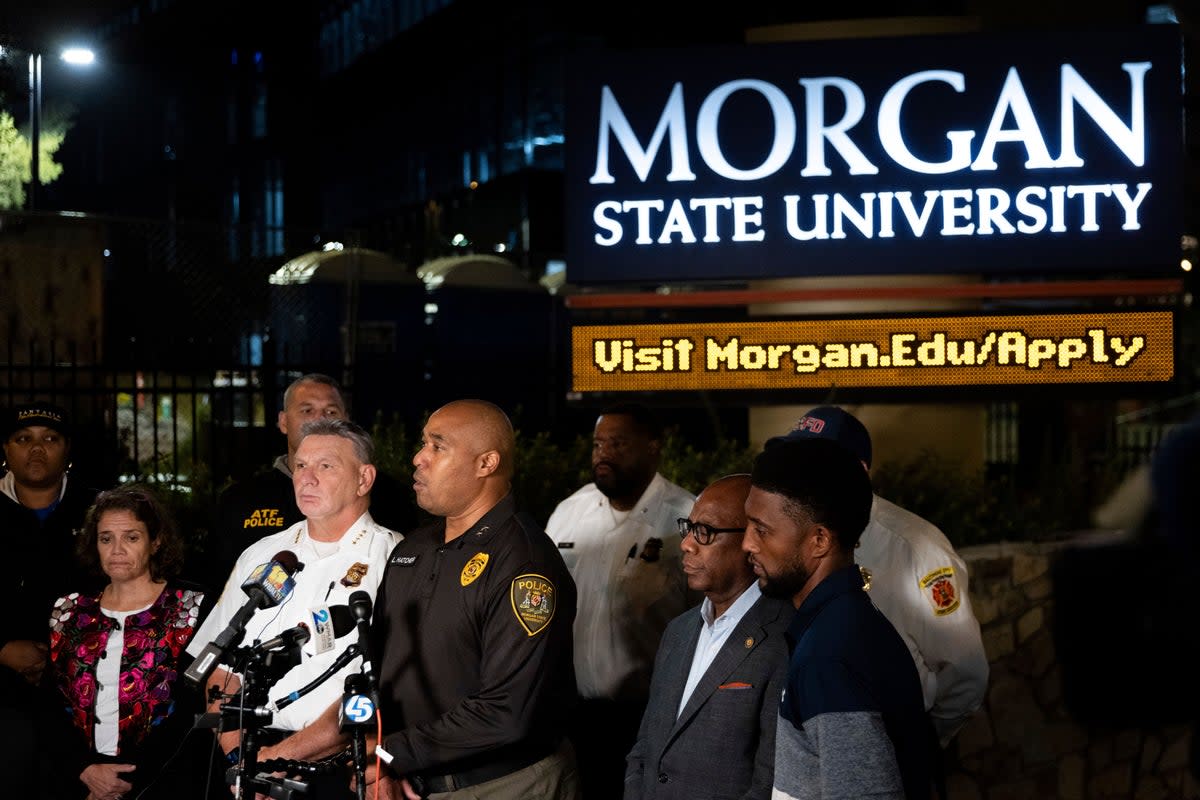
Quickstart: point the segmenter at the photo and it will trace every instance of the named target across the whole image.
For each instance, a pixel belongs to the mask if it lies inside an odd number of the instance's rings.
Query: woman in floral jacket
[[[184,796],[205,773],[191,777],[191,788],[160,777],[160,773],[179,751],[202,700],[181,679],[187,663],[184,649],[197,627],[203,593],[174,580],[182,564],[182,542],[165,507],[149,487],[128,484],[100,494],[88,513],[77,551],[85,566],[100,570],[109,580],[98,594],[73,593],[58,599],[51,616],[50,656],[55,678],[83,747],[79,747],[78,795],[89,800],[120,800],[123,796],[147,798],[158,792],[174,797]]]

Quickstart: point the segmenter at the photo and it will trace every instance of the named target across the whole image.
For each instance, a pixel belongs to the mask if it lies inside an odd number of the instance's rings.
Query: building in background
[[[1153,22],[1179,26],[1187,44],[1197,40],[1185,5],[1120,0],[1016,6],[999,2],[846,3],[825,7],[751,0],[704,10],[680,1],[595,3],[588,11],[540,0],[427,2],[415,0],[304,1],[287,4],[158,0],[87,5],[82,11],[102,68],[70,85],[79,112],[60,156],[65,175],[42,192],[42,209],[79,211],[105,221],[103,360],[130,364],[148,355],[205,358],[251,385],[278,360],[308,362],[348,379],[359,415],[399,412],[411,420],[464,388],[444,377],[473,375],[481,386],[510,379],[513,360],[541,364],[542,339],[527,336],[528,350],[504,359],[482,359],[465,344],[450,348],[444,331],[475,324],[486,302],[451,318],[452,302],[414,311],[438,345],[420,356],[427,369],[402,377],[407,405],[397,409],[395,391],[377,378],[380,360],[412,348],[412,337],[356,316],[309,339],[295,309],[281,308],[269,280],[287,260],[334,244],[383,252],[414,274],[427,260],[476,254],[504,257],[534,284],[563,263],[571,274],[564,192],[569,65],[581,52],[741,44],[752,31],[827,28],[826,35],[845,35],[845,25],[902,14],[909,20],[877,23],[875,31],[907,31],[950,18],[986,31],[1118,28]],[[970,441],[950,440],[972,459],[1040,468],[1071,448],[1099,449],[1116,413],[1163,408],[1195,388],[1194,372],[1166,391],[1097,397],[1015,390],[974,398],[952,413],[972,420]],[[915,425],[907,409],[958,400],[939,393],[903,392],[889,398],[836,390],[757,398],[704,393],[652,395],[650,401],[680,410],[678,418],[703,427],[718,406],[725,430],[759,439],[777,432],[801,408],[827,401],[883,406],[867,413],[882,445],[903,454],[926,440],[911,431],[946,429],[934,420]],[[568,287],[545,300],[557,369],[529,370],[541,418],[562,430],[577,430],[609,396],[571,393],[567,332],[572,321],[635,322],[686,320],[704,312],[630,307],[585,313],[566,308],[567,298],[596,288]],[[262,426],[286,381],[269,380],[237,415],[238,425]],[[16,35],[45,39],[67,16],[30,9]],[[1195,144],[1188,142],[1187,230],[1197,230]],[[745,284],[668,286],[630,283],[614,287],[631,293],[746,288]],[[356,380],[352,366],[374,363],[374,380]],[[19,87],[5,87],[5,96],[20,111]],[[163,301],[147,304],[137,298],[147,286]],[[1151,424],[1172,421],[1169,414],[1136,418]],[[271,323],[281,315],[291,321],[285,329]],[[1179,366],[1195,369],[1189,350]]]

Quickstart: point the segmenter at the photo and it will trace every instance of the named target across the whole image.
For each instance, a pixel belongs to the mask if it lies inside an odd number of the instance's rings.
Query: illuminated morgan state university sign
[[[801,43],[581,56],[572,67],[567,123],[568,279],[574,284],[885,273],[1162,271],[1178,263],[1181,210],[1181,44],[1173,28],[1149,28],[1111,34],[964,35]]]

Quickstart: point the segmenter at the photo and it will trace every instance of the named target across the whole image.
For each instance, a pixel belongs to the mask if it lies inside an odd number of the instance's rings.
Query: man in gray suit
[[[741,545],[747,522],[743,506],[750,489],[750,475],[739,474],[722,477],[702,490],[688,518],[678,520],[683,566],[689,589],[704,593],[704,601],[669,622],[657,651],[649,696],[636,741],[627,758],[624,800],[770,798],[779,701],[789,662],[784,633],[794,611],[788,602],[763,596]]]

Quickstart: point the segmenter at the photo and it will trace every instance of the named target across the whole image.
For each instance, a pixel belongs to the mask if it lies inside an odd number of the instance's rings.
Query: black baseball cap
[[[840,444],[854,455],[869,468],[871,464],[872,452],[871,438],[866,428],[855,416],[836,406],[819,406],[809,411],[799,419],[788,433],[767,440],[765,447],[769,448],[780,443],[802,439],[819,438],[833,440]]]
[[[6,440],[19,430],[23,428],[38,426],[50,428],[70,438],[70,427],[67,412],[62,408],[54,404],[39,402],[15,405],[7,419],[4,434]]]

